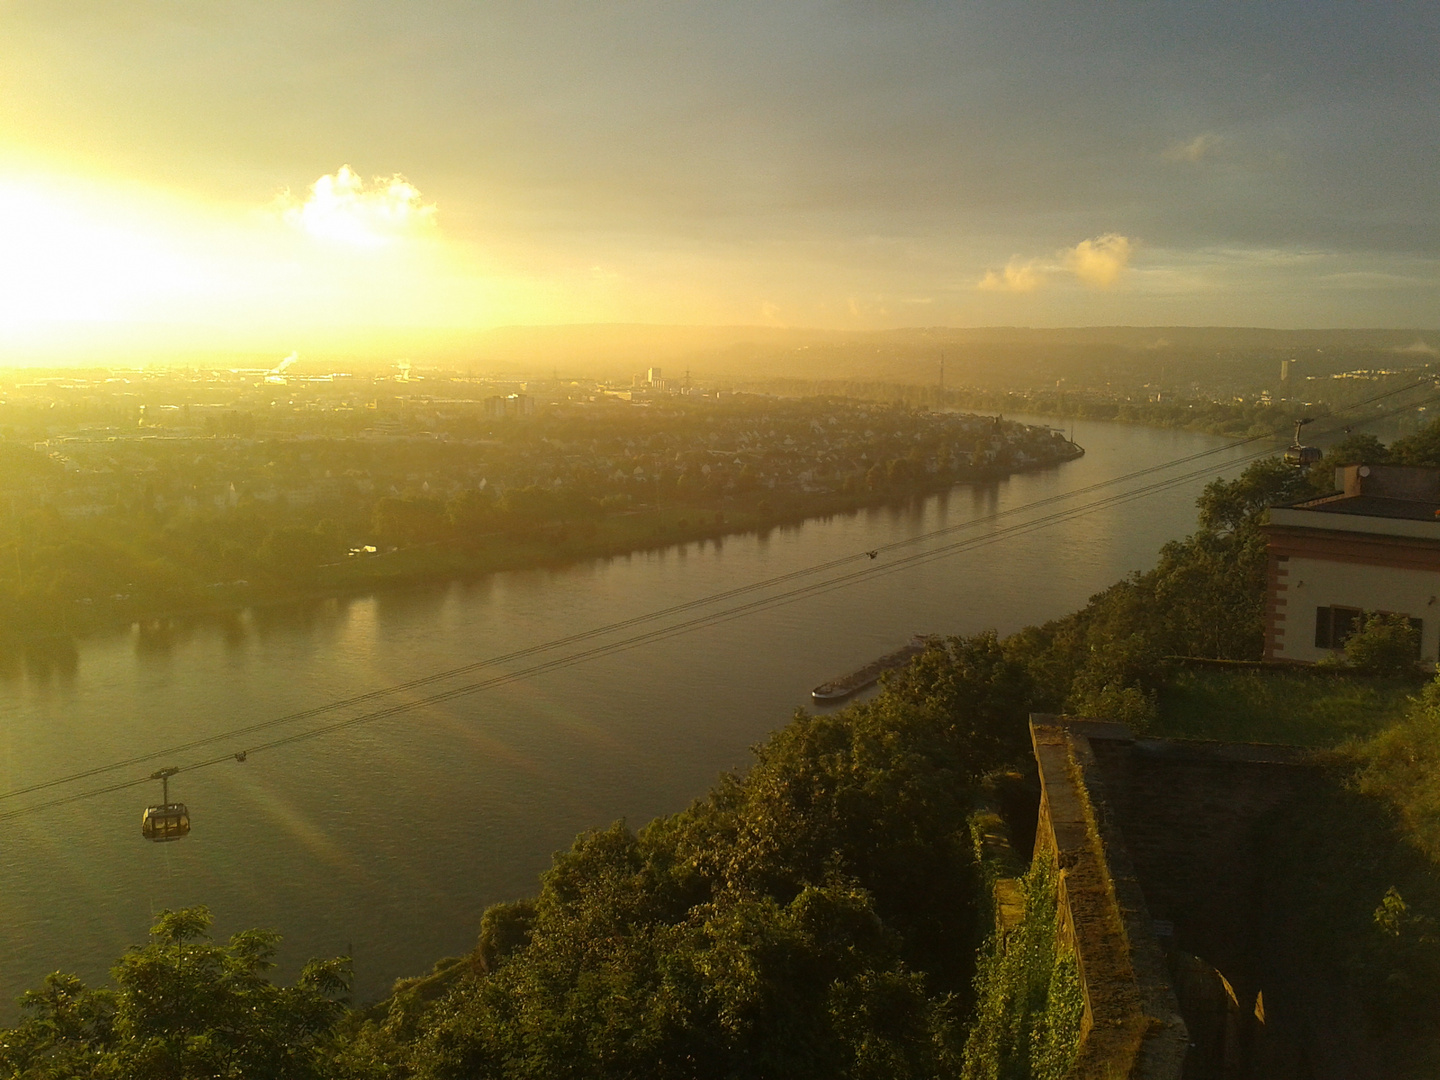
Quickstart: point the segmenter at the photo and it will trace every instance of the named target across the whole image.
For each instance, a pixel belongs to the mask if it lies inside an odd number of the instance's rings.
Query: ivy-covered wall
[[[1060,1080],[1072,1066],[1079,1047],[1084,1001],[1075,954],[1058,936],[1057,871],[1049,857],[1037,857],[1020,881],[1025,911],[1017,926],[997,927],[982,951],[976,982],[977,1002],[975,1018],[965,1047],[963,1080]]]

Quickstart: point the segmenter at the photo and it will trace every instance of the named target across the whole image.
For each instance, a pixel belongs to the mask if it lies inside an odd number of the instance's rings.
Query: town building
[[[1266,530],[1269,556],[1265,655],[1267,659],[1311,663],[1334,655],[1369,613],[1405,614],[1420,631],[1420,659],[1432,667],[1440,657],[1440,491],[1440,468],[1359,464],[1336,469],[1336,493],[1272,509]]]
[[[484,401],[484,415],[488,418],[501,418],[519,416],[530,416],[535,414],[535,399],[530,395],[513,393],[504,397],[497,395],[487,397]]]

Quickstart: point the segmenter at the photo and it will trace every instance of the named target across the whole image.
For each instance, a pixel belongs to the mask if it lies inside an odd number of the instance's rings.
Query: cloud
[[[1173,143],[1161,153],[1166,160],[1177,162],[1197,162],[1212,154],[1223,142],[1222,136],[1211,132],[1203,132],[1187,141]]]
[[[1114,285],[1127,267],[1133,251],[1133,244],[1128,238],[1117,233],[1107,233],[1080,242],[1072,248],[1062,249],[1049,259],[1012,257],[1003,271],[988,270],[977,283],[977,288],[984,291],[1031,293],[1047,283],[1054,274],[1068,272],[1082,283],[1097,288],[1108,288]]]
[[[399,239],[433,228],[436,206],[425,203],[419,191],[400,174],[374,178],[370,186],[346,164],[335,173],[322,176],[311,186],[308,198],[301,202],[286,192],[279,199],[282,215],[289,225],[315,236],[363,247],[380,247]]]
[[[1084,240],[1064,253],[1064,264],[1082,283],[1098,288],[1108,288],[1114,285],[1128,265],[1133,249],[1131,241],[1125,236],[1115,233],[1107,233],[1095,238]]]
[[[1045,282],[1045,271],[1035,259],[1023,261],[1017,256],[1011,259],[1002,272],[998,274],[993,270],[987,271],[977,284],[978,289],[988,291],[999,291],[1019,293],[1033,292]]]

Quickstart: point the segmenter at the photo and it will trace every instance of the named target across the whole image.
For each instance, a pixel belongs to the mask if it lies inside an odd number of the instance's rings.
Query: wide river
[[[0,681],[0,813],[235,751],[658,629],[820,581],[835,586],[528,677],[180,775],[171,792],[190,806],[194,831],[183,843],[147,844],[139,834],[141,808],[161,795],[157,782],[0,820],[0,1023],[15,1017],[9,1001],[55,969],[98,981],[162,908],[208,903],[220,934],[258,925],[282,932],[282,975],[308,956],[353,954],[357,1001],[381,997],[396,977],[427,972],[436,959],[471,949],[484,907],[535,892],[538,876],[579,831],[623,818],[634,826],[685,807],[807,701],[810,687],[901,645],[915,632],[1010,631],[1069,612],[1122,575],[1151,566],[1160,544],[1191,530],[1198,490],[1249,452],[1204,435],[1080,421],[1073,429],[1087,456],[1052,469],[804,525],[575,565],[288,608],[251,611],[232,621],[143,633],[137,629],[82,643],[75,671]],[[485,660],[848,556],[859,559],[766,589],[241,737],[232,737],[33,794],[5,798],[16,789]],[[1091,485],[1219,447],[1211,457],[1157,474],[1160,479],[1204,468],[1204,475],[1134,501],[1095,507],[1096,499],[1155,481],[1156,475],[1083,494]],[[904,565],[901,558],[954,544],[946,556]],[[949,530],[908,547],[894,544]]]

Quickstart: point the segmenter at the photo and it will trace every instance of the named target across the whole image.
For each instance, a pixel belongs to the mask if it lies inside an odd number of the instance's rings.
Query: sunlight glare
[[[204,284],[200,268],[157,237],[153,229],[130,213],[53,196],[21,183],[0,179],[0,331],[23,331],[52,323],[115,321],[154,317],[159,298],[189,295]]]

